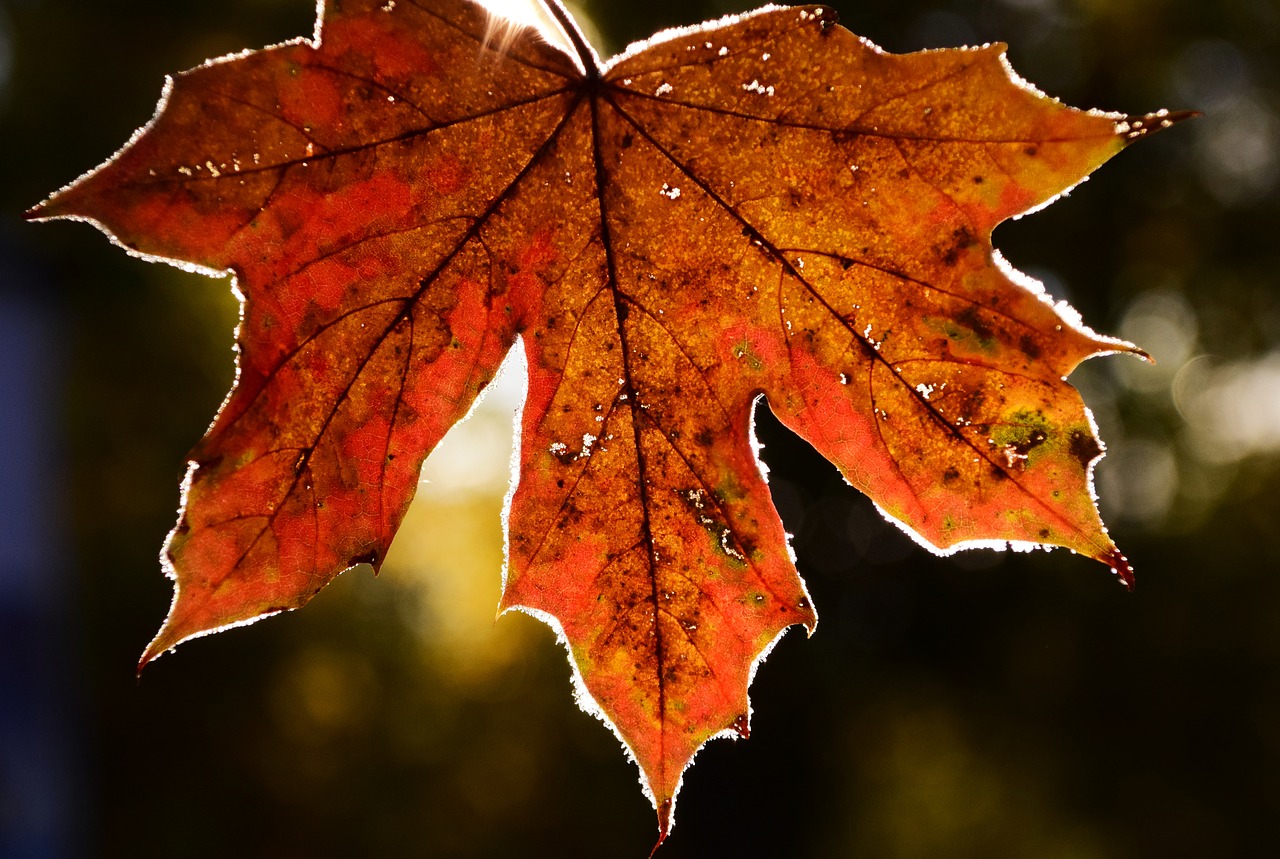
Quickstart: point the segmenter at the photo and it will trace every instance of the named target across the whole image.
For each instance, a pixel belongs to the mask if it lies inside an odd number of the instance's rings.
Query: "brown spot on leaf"
[[[1032,450],[1043,444],[1047,439],[1046,433],[1038,429],[1033,431],[1023,440],[1012,443],[1008,446],[1020,456],[1024,457]]]
[[[969,305],[955,315],[955,320],[971,330],[982,341],[989,341],[993,339],[995,333],[993,329],[983,318],[975,306]]]
[[[207,476],[201,472],[209,472],[217,469],[225,458],[220,454],[201,458],[195,460],[196,469],[194,474],[197,479]]]
[[[1073,430],[1069,439],[1069,450],[1071,454],[1080,464],[1083,469],[1087,469],[1090,464],[1102,454],[1102,448],[1093,436],[1080,430]]]
[[[354,555],[348,560],[348,566],[355,566],[359,564],[369,564],[376,569],[381,565],[381,557],[378,550],[373,549],[365,552]]]

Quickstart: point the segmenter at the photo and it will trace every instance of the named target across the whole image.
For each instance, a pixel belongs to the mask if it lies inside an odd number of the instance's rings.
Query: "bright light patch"
[[[491,15],[489,29],[486,33],[486,42],[497,51],[504,52],[521,28],[534,28],[546,42],[561,48],[571,55],[575,53],[568,39],[542,3],[535,0],[477,0]]]

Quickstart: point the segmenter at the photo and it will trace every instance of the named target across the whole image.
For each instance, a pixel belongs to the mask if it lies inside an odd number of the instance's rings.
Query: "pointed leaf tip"
[[[1194,110],[1170,111],[1164,109],[1141,116],[1128,116],[1116,121],[1116,134],[1123,137],[1126,145],[1164,130],[1184,121],[1199,117],[1203,113]]]
[[[147,647],[139,659],[136,670],[139,679],[146,667],[170,649],[174,645],[167,645],[158,649],[157,642],[160,640],[158,635]]]
[[[156,649],[156,640],[153,640],[147,647],[141,655],[136,666],[136,677],[140,680],[145,669],[156,659],[168,651]]]
[[[663,845],[669,834],[671,826],[673,803],[671,799],[666,799],[658,806],[657,810],[659,829],[659,836],[649,855],[649,859],[653,859],[659,848]]]
[[[1110,565],[1112,571],[1131,594],[1134,590],[1136,585],[1135,573],[1127,558],[1118,550],[1118,549],[1113,548],[1108,556],[1102,560]]]

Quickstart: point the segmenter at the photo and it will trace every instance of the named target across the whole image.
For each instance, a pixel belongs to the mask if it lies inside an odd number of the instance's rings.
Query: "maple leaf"
[[[114,158],[32,210],[29,217],[89,219],[131,252],[233,277],[242,300],[237,383],[190,459],[180,517],[165,546],[163,565],[176,582],[174,604],[142,664],[191,637],[302,605],[344,569],[365,561],[378,568],[413,495],[424,458],[474,402],[517,342],[529,366],[502,604],[546,619],[568,645],[582,704],[605,718],[637,760],[665,838],[683,769],[710,737],[748,733],[748,685],[755,666],[787,627],[817,623],[756,459],[750,421],[762,394],[779,420],[809,441],[892,519],[937,551],[982,544],[1064,546],[1103,562],[1131,586],[1131,570],[1102,527],[1089,486],[1100,449],[1088,411],[1065,377],[1087,356],[1137,348],[1093,333],[995,255],[989,237],[997,223],[1050,201],[1131,142],[1182,117],[1163,113],[1140,118],[1068,109],[1015,79],[999,46],[891,56],[837,25],[830,8],[773,8],[655,37],[602,66],[562,6],[546,3],[572,53],[518,30],[495,52],[486,11],[468,0],[343,0],[322,7],[316,38],[210,62],[170,80],[156,115]]]

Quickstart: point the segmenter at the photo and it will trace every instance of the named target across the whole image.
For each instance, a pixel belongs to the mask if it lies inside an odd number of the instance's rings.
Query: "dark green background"
[[[1280,783],[1280,428],[1280,290],[1276,289],[1280,118],[1280,4],[1266,0],[863,0],[838,4],[844,25],[893,51],[1003,39],[1018,72],[1069,104],[1138,113],[1162,107],[1204,109],[1205,117],[1123,153],[1064,201],[996,232],[996,243],[1014,264],[1043,278],[1099,331],[1149,335],[1159,368],[1116,357],[1092,362],[1079,376],[1113,453],[1100,467],[1103,514],[1139,573],[1137,593],[1126,595],[1100,566],[1066,554],[930,556],[886,523],[827,464],[767,419],[760,427],[777,497],[822,621],[816,636],[787,635],[755,680],[752,740],[712,743],[686,777],[674,833],[660,856],[1017,857],[1235,857],[1279,855]],[[314,8],[305,0],[0,0],[0,307],[21,335],[7,340],[8,389],[31,394],[8,407],[3,468],[5,521],[36,524],[0,530],[7,580],[35,583],[0,591],[0,730],[0,856],[645,856],[655,822],[614,739],[570,701],[567,666],[549,631],[490,684],[462,689],[444,681],[397,610],[398,586],[355,570],[301,612],[188,645],[134,683],[133,662],[163,615],[171,593],[155,559],[173,514],[185,451],[204,430],[231,379],[234,308],[225,284],[132,260],[84,224],[23,225],[19,212],[112,153],[151,115],[164,76],[221,54],[311,33]],[[353,670],[333,677],[376,698],[360,719],[301,743],[280,724],[278,701],[299,659],[319,647]],[[696,0],[603,3],[588,4],[611,50],[666,25],[687,24],[745,6]]]

